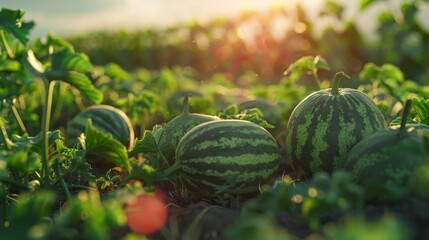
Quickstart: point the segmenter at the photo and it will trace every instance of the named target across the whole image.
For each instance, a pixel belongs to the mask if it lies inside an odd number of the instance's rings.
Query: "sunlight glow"
[[[305,23],[301,22],[296,22],[298,23],[295,23],[294,27],[294,31],[297,33],[304,33],[306,31],[307,27]]]

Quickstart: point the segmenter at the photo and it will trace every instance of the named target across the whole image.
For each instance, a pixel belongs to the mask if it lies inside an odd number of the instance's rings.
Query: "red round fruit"
[[[127,223],[131,230],[139,234],[145,234],[149,235],[155,233],[161,229],[164,225],[167,219],[167,210],[164,203],[160,198],[155,195],[150,194],[146,193],[143,193],[128,201],[125,208]]]

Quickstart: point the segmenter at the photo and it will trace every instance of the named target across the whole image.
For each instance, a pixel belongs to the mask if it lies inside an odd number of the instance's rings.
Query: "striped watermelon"
[[[185,96],[183,105],[183,109],[182,113],[174,118],[170,121],[164,126],[164,130],[166,138],[165,145],[162,150],[163,155],[167,159],[170,164],[174,164],[174,158],[177,144],[183,135],[194,127],[202,123],[215,120],[219,120],[219,117],[209,115],[194,113],[189,113],[189,97]]]
[[[418,133],[421,131],[428,133],[427,127],[421,127],[417,124],[407,125],[407,113],[411,107],[411,102],[407,101],[401,121],[401,127],[395,126],[377,131],[356,144],[348,153],[345,163],[345,169],[350,172],[356,182],[364,186],[367,190],[368,194],[367,198],[382,200],[397,200],[405,196],[410,191],[408,184],[413,172],[420,163],[429,158],[425,147],[423,137]]]
[[[291,115],[286,128],[286,139],[285,146],[287,154],[299,176],[303,178],[310,178],[314,172],[325,171],[330,172],[334,169],[342,168],[348,151],[359,141],[376,131],[385,128],[385,122],[383,114],[369,97],[365,94],[357,90],[348,88],[339,88],[339,82],[343,76],[348,76],[341,72],[335,75],[331,88],[315,92],[309,95],[296,106]]]
[[[269,182],[278,170],[280,157],[278,146],[271,134],[262,127],[256,124],[242,120],[219,120],[200,124],[185,134],[178,144],[176,152],[176,160],[180,165],[180,170],[182,182],[193,192],[199,195],[207,197],[213,196],[217,191],[235,194],[249,194],[256,193],[260,185]]]
[[[123,144],[128,148],[132,147],[134,139],[134,131],[130,120],[126,114],[122,111],[112,106],[106,105],[95,105],[89,107],[75,116],[67,126],[66,136],[66,140],[68,144],[72,144],[76,143],[77,139],[81,134],[85,132],[86,127],[88,119],[91,119],[94,127],[95,128],[106,133],[111,134],[113,138],[119,141]]]

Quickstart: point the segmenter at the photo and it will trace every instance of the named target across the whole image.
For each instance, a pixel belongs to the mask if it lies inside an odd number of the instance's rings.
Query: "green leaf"
[[[411,101],[413,107],[417,115],[416,114],[417,121],[423,124],[429,124],[429,99],[419,98],[412,98]]]
[[[38,191],[34,194],[23,194],[18,197],[16,204],[10,206],[10,212],[9,227],[3,228],[0,232],[0,238],[3,239],[45,239],[49,231],[50,217],[52,214],[52,209],[55,199],[55,194],[54,192],[42,190],[43,191]],[[36,233],[38,237],[36,237],[30,233]]]
[[[302,75],[313,71],[315,67],[314,64],[314,58],[311,56],[305,56],[292,63],[284,73],[285,76],[291,72],[293,72],[297,74]]]
[[[323,69],[328,70],[330,69],[329,65],[326,60],[322,57],[318,55],[314,57],[312,56],[306,56],[302,57],[290,65],[286,71],[283,73],[286,75],[293,71],[294,74],[301,75],[299,76],[310,73],[317,72],[318,69]]]
[[[24,22],[23,19],[24,11],[22,10],[12,10],[4,8],[3,7],[0,11],[0,28],[4,29],[5,31],[10,33],[22,43],[25,45],[28,42],[29,38],[28,39],[29,32],[34,26],[34,22]]]
[[[45,71],[43,64],[38,61],[33,52],[30,49],[27,54],[27,59],[29,63],[31,72],[36,76],[43,76],[52,81],[57,80],[65,82],[77,89],[91,101],[95,104],[101,103],[103,99],[103,95],[102,92],[95,88],[90,79],[85,74],[93,69],[92,65],[86,55],[82,54],[75,54],[67,48],[60,48],[62,49],[52,54],[52,65],[50,70]]]
[[[141,140],[137,140],[133,148],[129,153],[129,156],[133,156],[139,153],[145,153],[143,154],[154,153],[159,153],[162,148],[162,147],[165,143],[165,138],[164,129],[159,125],[155,125],[152,131],[148,130],[144,131],[143,137]]]
[[[375,64],[371,62],[366,64],[365,64],[363,68],[359,74],[359,78],[363,80],[370,80],[375,79],[378,77],[379,67]]]
[[[83,73],[92,71],[93,67],[87,55],[81,53],[77,54],[72,52],[66,48],[60,48],[54,52],[51,56],[52,70],[57,71],[75,71]]]
[[[249,121],[254,123],[265,128],[274,128],[274,126],[270,124],[263,118],[263,114],[261,110],[257,108],[245,109],[243,111],[239,111],[238,107],[236,104],[232,104],[219,113],[218,116],[223,119],[236,119]]]
[[[76,54],[71,51],[67,48],[59,48],[61,49],[54,52],[51,57],[51,69],[45,72],[44,75],[48,80],[58,80],[63,81],[69,84],[77,89],[91,101],[96,104],[102,103],[103,98],[103,93],[96,89],[93,85],[89,78],[85,74],[93,70],[93,67],[89,60],[87,56],[83,54]],[[31,65],[37,72],[41,72],[42,70],[39,63],[35,60],[30,53],[29,60]]]
[[[380,74],[379,78],[386,79],[391,79],[399,83],[405,82],[404,81],[404,76],[402,72],[399,68],[392,64],[383,64],[380,69],[379,75]]]
[[[89,119],[87,123],[85,133],[86,137],[85,142],[85,149],[87,155],[94,155],[111,161],[118,166],[122,168],[129,174],[131,167],[128,157],[126,148],[123,144],[116,140],[110,135],[98,130],[93,127],[91,119]]]
[[[103,100],[103,96],[102,92],[95,88],[91,81],[90,80],[85,74],[77,72],[69,72],[63,80],[62,78],[63,81],[69,83],[69,84],[77,89],[95,104],[100,104]]]
[[[77,173],[89,182],[95,182],[96,178],[92,173],[91,169],[91,165],[86,161],[85,156],[85,152],[82,150],[74,148],[68,148],[61,139],[57,139],[55,142],[55,147],[58,153],[59,153],[66,158],[66,164],[64,165],[67,165],[68,169],[72,169],[72,171],[69,171],[68,174],[72,174],[76,176]]]
[[[314,61],[314,66],[318,69],[330,70],[330,67],[328,63],[324,58],[319,55],[318,55],[314,58],[313,63]]]
[[[145,130],[142,139],[137,139],[135,144],[133,148],[129,153],[129,156],[133,156],[139,153],[156,153],[157,151],[157,147],[156,140],[152,131],[148,130]]]
[[[73,45],[66,40],[57,36],[55,36],[52,34],[48,34],[47,40],[46,40],[45,44],[48,48],[52,46],[53,46],[57,48],[64,48],[68,50],[69,52],[74,53],[74,50]]]
[[[381,1],[379,0],[360,0],[359,5],[359,10],[362,11],[364,10],[374,3]]]
[[[22,65],[18,62],[20,61],[10,60],[0,61],[0,71],[19,71],[21,66]]]

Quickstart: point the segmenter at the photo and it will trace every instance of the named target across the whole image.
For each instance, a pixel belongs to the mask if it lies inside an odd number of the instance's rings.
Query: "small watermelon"
[[[165,124],[164,129],[165,134],[166,138],[165,144],[162,150],[164,157],[168,160],[169,164],[173,164],[175,155],[176,147],[180,139],[183,135],[194,127],[202,123],[215,120],[219,120],[218,116],[213,116],[204,114],[192,113],[189,112],[189,96],[184,97],[183,109],[182,113],[171,120]]]
[[[87,126],[88,118],[92,120],[93,127],[99,130],[112,135],[112,137],[120,142],[128,148],[132,147],[134,140],[134,130],[132,126],[131,122],[127,115],[121,110],[112,106],[108,105],[95,105],[87,108],[75,116],[68,125],[66,131],[66,142],[70,145],[76,143],[77,139],[81,134],[85,132],[86,124]]]

